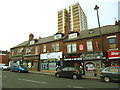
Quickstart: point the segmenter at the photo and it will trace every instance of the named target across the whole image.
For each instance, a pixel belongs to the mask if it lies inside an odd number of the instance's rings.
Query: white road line
[[[16,79],[21,80],[31,82],[44,84],[47,84],[47,82],[41,82],[32,80],[22,79],[18,78]]]
[[[83,87],[77,86],[73,86],[73,88],[85,88]]]
[[[4,76],[2,77],[7,78],[9,76]]]

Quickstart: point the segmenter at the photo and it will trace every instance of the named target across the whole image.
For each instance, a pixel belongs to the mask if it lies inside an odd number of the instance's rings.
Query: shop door
[[[41,70],[48,70],[48,63],[42,63],[41,66]]]

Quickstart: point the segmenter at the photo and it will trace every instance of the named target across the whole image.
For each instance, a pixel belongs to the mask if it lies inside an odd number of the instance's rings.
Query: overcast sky
[[[59,10],[66,8],[68,9],[70,5],[75,3],[78,2],[79,2],[80,5],[85,13],[87,17],[88,25],[88,29],[94,28],[98,27],[97,18],[97,14],[95,10],[94,9],[95,5],[97,5],[101,8],[99,8],[99,12],[100,22],[101,26],[110,25],[114,25],[115,23],[115,18],[118,19],[118,1],[120,1],[120,0],[0,0],[0,42],[0,50],[6,50],[10,51],[10,47],[11,48],[29,39],[29,34],[32,33],[34,34],[34,38],[45,37],[50,36],[58,32],[57,24],[58,22],[58,17],[57,15]]]

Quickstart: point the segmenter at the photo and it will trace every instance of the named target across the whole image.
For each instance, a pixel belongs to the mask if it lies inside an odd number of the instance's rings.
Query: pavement
[[[53,70],[49,71],[51,70],[43,70],[39,71],[30,71],[28,72],[34,74],[38,74],[47,75],[54,76],[56,71],[51,71]],[[95,79],[100,80],[100,76],[95,76],[87,75],[83,75],[82,79],[83,78],[91,79]]]

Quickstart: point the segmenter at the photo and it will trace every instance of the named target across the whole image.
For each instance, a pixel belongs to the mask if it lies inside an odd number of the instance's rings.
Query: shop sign
[[[39,57],[38,56],[36,57],[24,57],[24,60],[33,60],[37,59],[38,61]]]
[[[102,54],[102,52],[94,52],[92,53],[84,53],[83,56],[83,60],[87,60],[98,59],[103,59]]]
[[[57,52],[55,53],[50,53],[40,54],[40,59],[47,59],[58,58],[56,59],[62,58],[62,52]]]
[[[120,51],[108,51],[108,58],[111,59],[115,59],[120,58]]]
[[[10,59],[15,60],[21,60],[23,58],[21,57],[13,57]]]
[[[65,59],[64,60],[64,61],[68,61],[75,60],[82,60],[82,58],[67,58]]]

